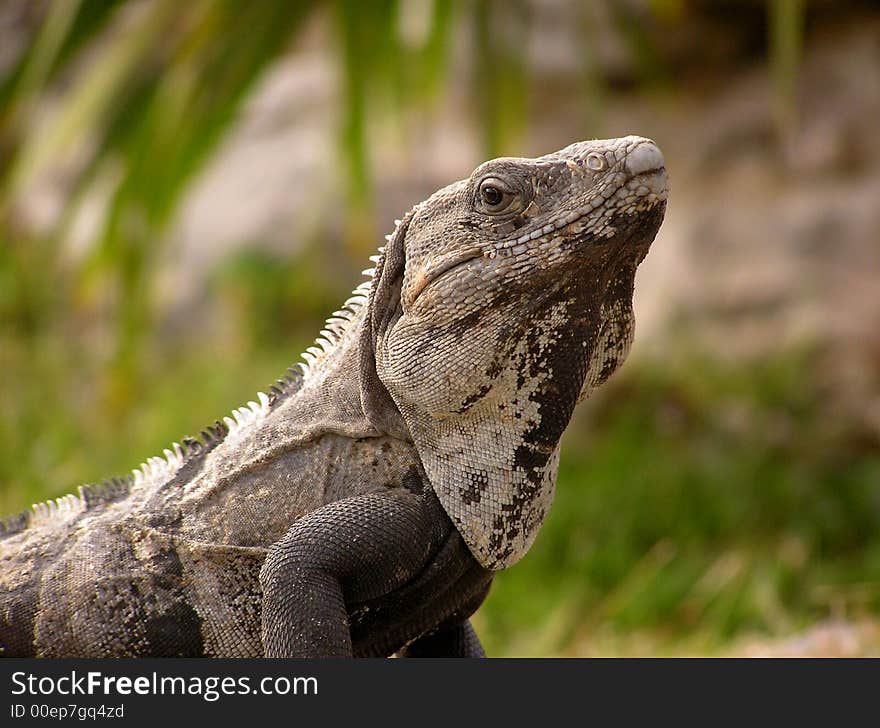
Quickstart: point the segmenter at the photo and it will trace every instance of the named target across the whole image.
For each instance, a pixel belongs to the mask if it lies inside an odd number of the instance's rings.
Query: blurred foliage
[[[0,230],[14,247],[32,246],[33,240],[15,240],[14,204],[32,191],[34,183],[60,166],[71,178],[69,200],[57,228],[42,244],[49,260],[58,259],[67,226],[84,200],[100,191],[106,200],[97,238],[69,282],[83,288],[108,291],[114,308],[113,355],[109,403],[121,411],[132,404],[146,339],[151,329],[153,275],[166,224],[185,188],[229,126],[245,94],[269,62],[286,50],[291,34],[298,30],[311,4],[306,2],[243,3],[203,0],[182,5],[172,0],[145,2],[63,2],[47,4],[44,22],[36,26],[34,40],[3,80],[0,146],[6,159],[0,179]],[[42,94],[54,99],[54,108],[48,115],[39,101]]]
[[[164,0],[72,0],[23,4],[21,53],[0,71],[0,399],[0,511],[10,511],[107,474],[121,473],[252,396],[285,370],[352,286],[338,274],[340,255],[360,257],[371,243],[369,121],[396,117],[410,105],[429,110],[442,99],[452,64],[453,36],[470,38],[472,103],[487,156],[511,150],[527,121],[531,78],[523,43],[534,5],[523,1],[437,0],[424,6],[419,33],[411,30],[414,2],[342,0],[196,0],[185,4]],[[728,365],[694,352],[678,361],[633,363],[590,403],[566,436],[556,504],[532,552],[515,568],[500,575],[476,621],[492,655],[609,650],[619,636],[649,632],[657,652],[713,651],[744,632],[783,633],[830,614],[858,615],[880,609],[880,590],[864,578],[880,569],[878,458],[847,425],[827,416],[812,357],[794,352],[747,365]],[[346,251],[321,241],[286,259],[247,248],[212,273],[208,292],[215,316],[188,326],[155,317],[157,272],[166,230],[190,184],[235,123],[248,92],[272,63],[289,51],[317,12],[330,19],[341,71],[339,149],[350,183]],[[675,76],[641,25],[644,14],[674,25],[692,6],[678,0],[654,0],[638,15],[635,2],[607,3],[641,85],[675,83]],[[768,53],[777,88],[781,134],[791,122],[805,6],[800,0],[767,1]],[[17,205],[48,177],[70,191],[55,228],[35,235],[17,218]],[[589,40],[597,29],[582,5],[584,128],[595,129],[606,85]],[[86,200],[102,199],[97,237],[81,257],[67,251],[71,223]]]
[[[770,62],[775,88],[775,117],[778,137],[780,141],[788,137],[794,128],[796,119],[796,89],[797,73],[803,39],[804,11],[803,0],[773,0],[769,3],[770,51]]]

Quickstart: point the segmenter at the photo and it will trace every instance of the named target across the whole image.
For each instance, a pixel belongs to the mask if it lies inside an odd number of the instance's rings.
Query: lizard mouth
[[[648,190],[647,195],[653,194],[661,201],[665,200],[668,193],[668,176],[665,166],[661,166],[656,168],[644,171],[631,176],[624,185],[624,187],[631,187],[633,182],[638,182],[640,187],[646,187]]]
[[[453,269],[466,264],[471,261],[484,255],[484,248],[473,248],[463,250],[434,262],[423,272],[418,274],[411,290],[411,302],[414,302],[429,285]]]

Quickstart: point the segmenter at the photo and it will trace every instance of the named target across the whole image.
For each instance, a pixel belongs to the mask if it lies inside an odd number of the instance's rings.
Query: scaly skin
[[[538,159],[496,158],[416,206],[396,226],[367,281],[330,320],[302,368],[226,420],[143,465],[130,476],[38,507],[0,526],[0,645],[7,656],[348,656],[353,655],[482,656],[480,644],[467,620],[487,595],[494,572],[513,564],[528,551],[552,501],[561,436],[576,405],[623,362],[633,337],[632,298],[634,275],[663,219],[667,187],[662,155],[649,139],[629,137],[580,143]]]

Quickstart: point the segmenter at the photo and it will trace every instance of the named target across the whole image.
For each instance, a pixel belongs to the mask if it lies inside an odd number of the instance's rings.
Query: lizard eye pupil
[[[493,206],[500,204],[503,199],[503,192],[497,187],[489,184],[483,186],[482,191],[483,198],[488,205]]]

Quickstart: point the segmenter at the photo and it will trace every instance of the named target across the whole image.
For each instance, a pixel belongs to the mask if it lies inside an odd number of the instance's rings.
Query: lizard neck
[[[352,437],[367,437],[383,435],[367,420],[361,401],[359,371],[359,352],[360,344],[358,334],[365,312],[364,306],[353,317],[344,334],[319,360],[310,364],[305,374],[302,386],[290,400],[290,410],[284,414],[295,422],[300,432],[313,434],[334,433]],[[284,410],[284,402],[278,409]]]

